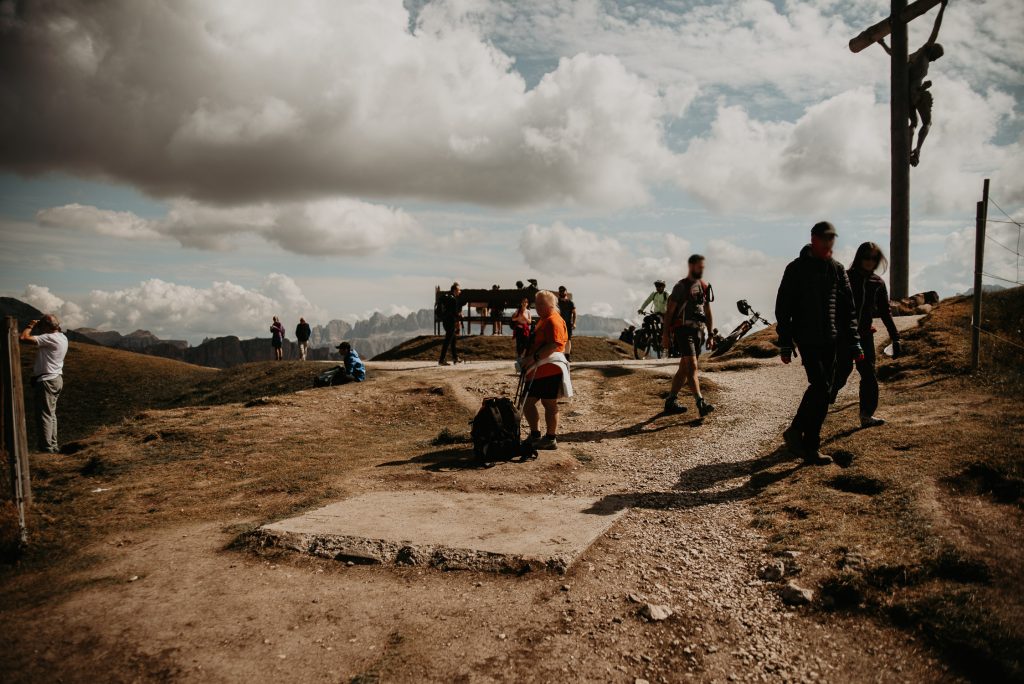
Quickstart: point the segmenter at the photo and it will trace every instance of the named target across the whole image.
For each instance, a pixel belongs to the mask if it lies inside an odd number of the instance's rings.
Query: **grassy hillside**
[[[298,362],[262,362],[245,364],[226,370],[219,370],[158,357],[93,345],[71,342],[65,362],[64,385],[58,408],[60,443],[65,444],[84,438],[101,426],[115,424],[144,410],[196,405],[205,405],[244,402],[257,397],[277,395],[311,387],[313,376],[324,368],[319,364],[305,364]],[[28,383],[35,354],[34,348],[25,346],[22,350],[22,367],[25,384],[26,408],[29,418],[28,430],[30,447],[36,445],[36,427],[31,418],[34,414],[34,395]]]
[[[513,360],[515,353],[514,342],[510,336],[478,336],[463,337],[458,340],[460,358],[467,361],[478,360]],[[631,347],[617,340],[594,337],[578,337],[573,339],[572,357],[574,361],[606,361],[633,358],[633,353]],[[428,361],[437,361],[444,338],[436,336],[419,336],[374,357],[375,361],[420,360]]]

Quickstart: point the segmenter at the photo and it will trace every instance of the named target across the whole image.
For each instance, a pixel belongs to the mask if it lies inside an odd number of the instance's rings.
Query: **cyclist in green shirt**
[[[662,280],[658,280],[654,282],[655,287],[655,291],[651,293],[641,306],[637,313],[642,314],[648,313],[646,310],[648,305],[652,305],[651,313],[660,315],[664,315],[667,310],[667,306],[669,294],[666,291],[666,283]]]

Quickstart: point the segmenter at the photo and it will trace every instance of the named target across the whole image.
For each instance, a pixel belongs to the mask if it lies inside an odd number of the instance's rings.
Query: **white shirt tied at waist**
[[[569,372],[570,366],[568,358],[561,352],[553,352],[552,354],[539,360],[530,370],[527,375],[532,379],[537,370],[542,366],[550,364],[558,366],[562,371],[561,375],[562,381],[559,393],[558,398],[569,398],[573,396],[573,390]]]
[[[65,334],[61,332],[56,332],[34,336],[38,349],[33,368],[32,378],[39,381],[50,380],[62,375],[64,361],[68,348],[68,340]]]

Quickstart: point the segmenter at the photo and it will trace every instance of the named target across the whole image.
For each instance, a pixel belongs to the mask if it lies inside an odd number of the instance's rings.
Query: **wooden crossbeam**
[[[887,36],[892,32],[891,16],[871,26],[849,41],[849,49],[854,53],[858,53]],[[941,2],[941,0],[917,0],[908,5],[902,13],[903,22],[907,23],[926,13]]]

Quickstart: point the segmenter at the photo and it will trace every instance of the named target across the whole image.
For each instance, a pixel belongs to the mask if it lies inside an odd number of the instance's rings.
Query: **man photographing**
[[[809,383],[792,423],[783,436],[789,450],[810,464],[824,465],[832,462],[831,458],[819,452],[821,430],[827,414],[839,348],[845,344],[855,361],[863,361],[864,354],[861,348],[852,290],[846,271],[842,265],[831,257],[837,233],[832,223],[824,221],[814,225],[811,231],[811,244],[803,248],[799,257],[786,267],[778,292],[776,306],[777,329],[782,363],[789,364],[796,349],[802,357],[803,366]]]
[[[673,335],[676,348],[680,354],[680,365],[672,380],[670,393],[665,403],[665,413],[682,413],[687,409],[678,402],[678,394],[685,383],[693,393],[699,414],[702,418],[714,410],[714,406],[705,401],[701,393],[698,375],[697,360],[707,336],[707,349],[714,350],[714,338],[705,333],[713,328],[713,318],[710,303],[714,300],[711,285],[703,280],[705,257],[696,253],[688,258],[688,276],[677,283],[668,299],[663,328],[663,349],[670,349]]]
[[[62,332],[59,319],[54,314],[47,314],[41,319],[31,321],[18,337],[21,342],[38,346],[38,352],[35,359],[31,381],[35,396],[36,414],[38,429],[39,450],[48,453],[57,453],[59,449],[57,437],[57,420],[56,409],[59,396],[63,388],[63,366],[68,347],[67,336]]]

